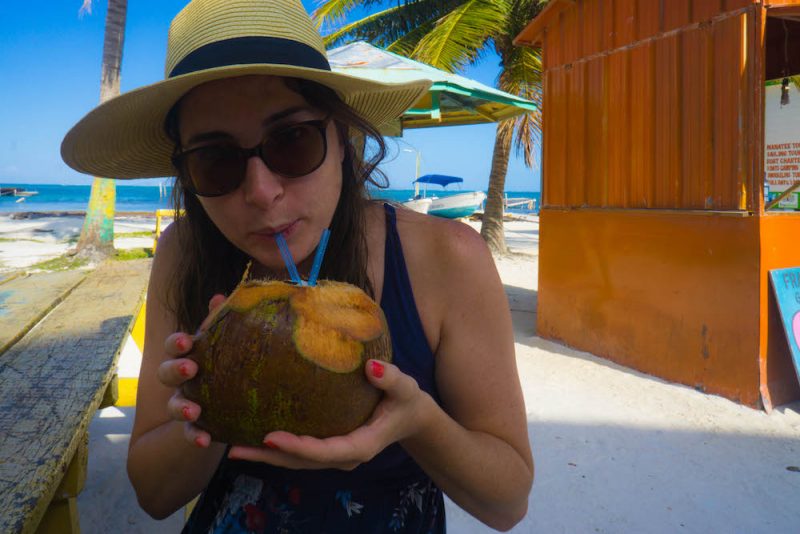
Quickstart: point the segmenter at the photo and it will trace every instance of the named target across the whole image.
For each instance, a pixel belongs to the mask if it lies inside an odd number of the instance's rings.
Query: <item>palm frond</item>
[[[334,25],[342,22],[350,11],[357,6],[366,7],[377,4],[382,4],[383,0],[319,0],[315,3],[319,6],[312,12],[311,16],[317,28],[320,29],[325,22]]]
[[[540,51],[526,47],[514,47],[503,60],[503,69],[498,81],[498,88],[504,91],[535,102],[539,108],[537,111],[531,112],[518,117],[503,127],[513,128],[515,132],[515,154],[523,156],[525,163],[529,168],[533,166],[536,142],[541,139],[542,124],[541,103],[542,65]]]
[[[474,61],[492,37],[502,33],[506,23],[506,2],[501,0],[467,0],[441,18],[436,25],[418,44],[413,54],[414,58],[438,68],[452,72],[456,72]]]
[[[434,27],[436,21],[430,21],[419,25],[412,31],[400,37],[390,44],[386,49],[391,52],[407,57],[412,57],[414,51],[420,42]]]
[[[506,55],[502,59],[502,70],[499,77],[498,86],[501,90],[529,99],[533,97],[541,88],[543,69],[540,50],[527,47],[515,47],[510,51],[506,51]]]
[[[422,28],[430,28],[435,20],[440,17],[459,2],[455,0],[414,0],[368,15],[361,19],[342,26],[324,36],[324,44],[328,47],[358,40],[365,40],[373,44],[386,48],[398,41],[402,41],[400,48],[409,49],[409,42],[417,42],[420,37],[415,37]]]
[[[526,27],[528,23],[540,13],[545,4],[540,0],[507,0],[509,12],[507,19],[507,24],[504,31],[495,36],[494,41],[496,51],[502,57],[518,47],[513,44],[513,40]]]
[[[372,14],[349,24],[342,26],[335,31],[323,36],[324,43],[327,48],[352,41],[365,40],[375,44],[379,44],[379,42],[384,40],[384,36],[392,25],[386,23],[394,16],[394,12],[399,8],[394,7],[377,13]]]

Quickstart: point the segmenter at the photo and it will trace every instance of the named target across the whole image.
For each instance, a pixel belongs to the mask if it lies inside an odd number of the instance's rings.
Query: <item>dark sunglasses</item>
[[[210,197],[222,196],[237,189],[245,178],[248,160],[257,155],[270,170],[286,178],[293,178],[308,175],[320,167],[327,156],[327,141],[326,130],[330,117],[324,119],[299,122],[272,131],[257,145],[251,148],[243,148],[232,142],[228,142],[206,145],[180,152],[173,156],[173,163],[183,179],[183,185],[189,191],[199,196]]]

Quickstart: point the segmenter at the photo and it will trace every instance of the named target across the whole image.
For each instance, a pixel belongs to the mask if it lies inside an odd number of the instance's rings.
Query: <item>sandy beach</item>
[[[506,237],[513,254],[495,260],[507,292],[514,321],[517,363],[525,396],[530,440],[536,463],[536,477],[526,518],[511,533],[675,533],[790,533],[800,531],[800,402],[778,407],[769,414],[637,372],[536,336],[539,218],[530,216],[505,222]],[[100,411],[90,425],[90,450],[87,485],[78,500],[82,532],[158,533],[179,532],[183,519],[181,511],[157,523],[139,509],[125,472],[125,460],[134,408],[111,408]],[[82,217],[70,216],[14,220],[0,216],[0,270],[8,272],[64,252],[81,229]],[[152,238],[124,237],[125,233],[145,231],[154,227],[154,219],[134,216],[117,219],[118,247],[152,247]],[[493,533],[448,501],[448,531],[457,534]],[[466,223],[479,229],[479,222]]]
[[[84,214],[79,212],[51,213],[0,213],[0,274],[28,268],[42,261],[60,256],[75,247],[84,221]],[[153,247],[153,237],[137,235],[143,232],[152,232],[155,227],[155,215],[140,213],[122,213],[115,216],[115,247],[119,249]]]

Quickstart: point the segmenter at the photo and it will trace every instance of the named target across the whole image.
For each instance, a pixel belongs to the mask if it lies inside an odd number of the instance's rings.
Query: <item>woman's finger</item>
[[[202,448],[209,448],[211,441],[211,435],[202,430],[194,424],[187,422],[184,426],[184,435],[187,440],[196,446]]]
[[[194,422],[199,418],[201,410],[200,406],[186,399],[180,392],[176,392],[169,400],[167,404],[167,409],[170,416],[175,420],[187,422]]]
[[[379,430],[367,424],[346,435],[321,439],[308,436],[301,436],[281,431],[270,432],[264,439],[265,450],[280,452],[292,457],[296,461],[301,461],[308,465],[333,467],[348,470],[353,468],[372,459],[383,447]],[[247,454],[247,450],[241,454]]]
[[[233,446],[229,451],[228,458],[234,460],[242,460],[265,463],[275,466],[293,469],[336,469],[348,471],[354,469],[363,462],[351,459],[327,461],[319,461],[314,459],[283,452],[274,445],[270,446],[269,445],[263,448],[239,446]]]
[[[205,331],[208,327],[210,323],[216,315],[215,311],[223,304],[226,299],[226,296],[222,294],[214,294],[209,301],[208,310],[209,308],[209,315],[204,319],[199,328],[199,331]]]
[[[181,356],[187,353],[192,349],[193,343],[193,339],[191,335],[181,332],[176,332],[166,338],[164,346],[165,352],[170,356]]]
[[[198,369],[197,363],[190,359],[186,358],[180,358],[176,359],[170,359],[161,363],[157,369],[157,377],[165,386],[172,387],[177,387],[194,377],[197,373]]]
[[[209,312],[212,312],[226,300],[226,296],[223,294],[214,294],[209,301]]]
[[[399,402],[412,399],[419,390],[418,383],[410,376],[404,373],[397,367],[390,363],[379,360],[372,359],[367,361],[365,365],[365,372],[368,379],[373,385],[390,395]]]

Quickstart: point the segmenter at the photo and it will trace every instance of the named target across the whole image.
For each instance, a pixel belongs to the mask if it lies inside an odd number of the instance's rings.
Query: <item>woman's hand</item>
[[[429,395],[420,389],[414,379],[400,371],[396,366],[377,360],[368,360],[365,366],[366,376],[372,384],[383,391],[384,395],[369,421],[349,434],[322,439],[306,436],[298,436],[287,432],[277,431],[267,434],[264,439],[264,448],[235,446],[230,449],[229,458],[259,462],[294,469],[318,469],[331,468],[350,470],[370,460],[389,445],[413,435],[425,425],[427,408],[433,401]]]
[[[167,407],[170,418],[184,423],[184,436],[190,442],[201,448],[207,448],[211,442],[211,435],[192,424],[200,417],[201,407],[197,404],[186,399],[181,392],[181,386],[187,381],[195,377],[198,371],[198,366],[196,362],[183,356],[192,351],[194,337],[186,333],[177,332],[170,335],[165,341],[164,351],[170,358],[161,363],[157,372],[160,382],[166,386],[176,390],[169,400]],[[207,327],[211,314],[225,299],[224,295],[213,295],[209,303],[209,310],[210,314],[201,325],[199,331],[204,331]]]

